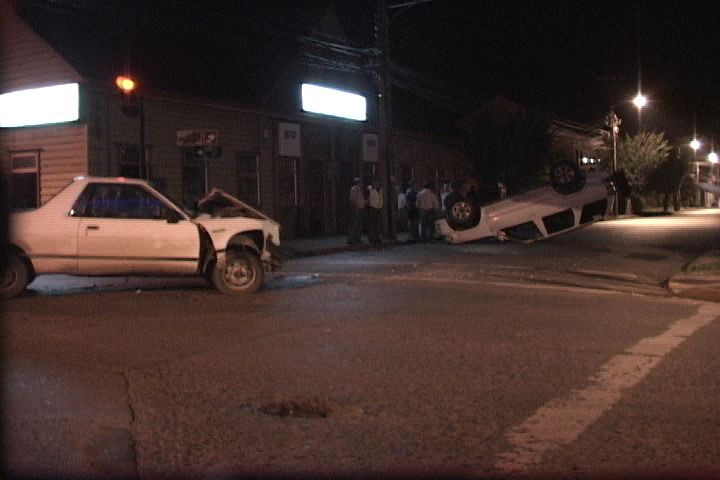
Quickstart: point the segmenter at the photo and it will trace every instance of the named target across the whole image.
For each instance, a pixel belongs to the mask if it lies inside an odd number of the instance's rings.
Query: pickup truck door
[[[151,192],[136,184],[97,183],[90,194],[78,227],[78,274],[192,274],[198,270],[200,246],[200,236],[198,227]]]

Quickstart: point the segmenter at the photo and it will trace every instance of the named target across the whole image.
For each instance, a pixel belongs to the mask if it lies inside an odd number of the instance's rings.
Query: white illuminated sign
[[[29,126],[74,121],[79,120],[79,85],[75,83],[61,85],[31,89],[7,93],[0,95],[0,128]]]
[[[363,121],[367,119],[366,114],[366,100],[363,96],[342,91],[310,84],[302,84],[302,110],[317,113],[355,120]]]

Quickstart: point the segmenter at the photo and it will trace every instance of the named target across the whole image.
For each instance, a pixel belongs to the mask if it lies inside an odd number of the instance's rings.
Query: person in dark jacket
[[[410,235],[410,240],[417,243],[420,239],[419,232],[419,212],[416,205],[416,201],[418,192],[413,182],[411,183],[405,194],[405,200],[407,209],[408,227],[408,231]]]
[[[362,182],[360,178],[355,178],[349,193],[349,200],[351,211],[350,223],[348,229],[348,238],[347,243],[350,245],[357,245],[362,243],[361,239],[366,202],[366,201],[362,187]]]

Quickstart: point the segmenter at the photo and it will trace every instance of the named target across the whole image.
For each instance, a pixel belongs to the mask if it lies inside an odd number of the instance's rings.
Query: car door
[[[97,183],[92,185],[78,228],[78,269],[80,274],[189,274],[197,271],[200,251],[200,238],[197,225],[141,185],[126,183]]]

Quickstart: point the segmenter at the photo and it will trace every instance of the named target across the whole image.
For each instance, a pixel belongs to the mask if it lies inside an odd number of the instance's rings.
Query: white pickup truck
[[[562,161],[550,166],[551,185],[525,192],[487,205],[480,206],[459,195],[446,208],[446,216],[436,222],[436,229],[445,240],[451,243],[463,243],[487,237],[496,237],[501,240],[510,239],[525,241],[535,241],[567,232],[589,223],[606,218],[611,209],[616,190],[622,191],[626,196],[629,192],[629,186],[622,171],[611,174],[603,172],[584,173],[575,163]]]
[[[90,276],[147,275],[202,275],[219,290],[225,293],[244,293],[256,291],[263,286],[265,270],[276,269],[280,263],[280,227],[278,223],[223,192],[215,191],[199,204],[212,214],[191,215],[146,181],[126,178],[78,177],[40,208],[11,214],[9,248],[6,267],[0,276],[0,296],[7,298],[20,295],[36,275],[59,273]]]

